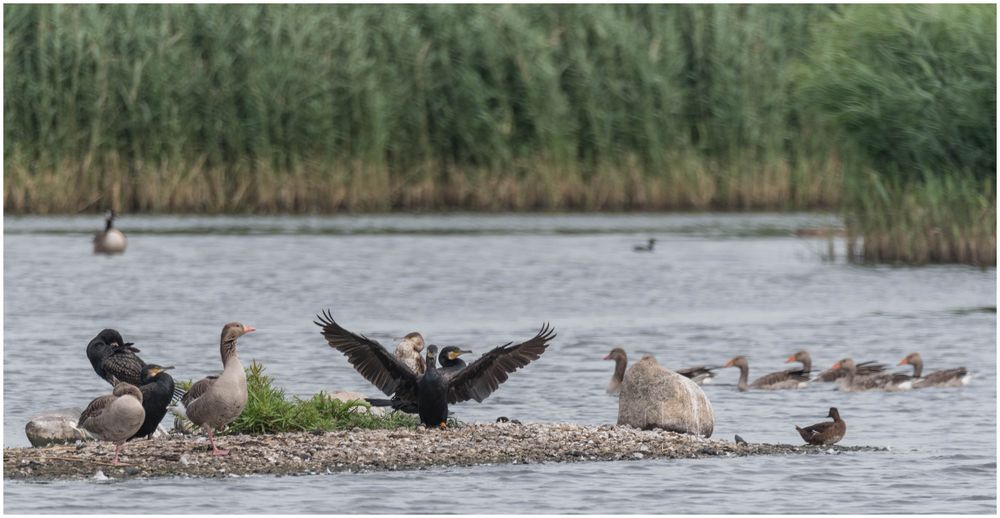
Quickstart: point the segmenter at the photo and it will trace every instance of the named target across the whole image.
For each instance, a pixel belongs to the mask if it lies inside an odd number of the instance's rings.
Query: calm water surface
[[[783,368],[786,356],[805,347],[821,369],[846,356],[895,364],[909,352],[920,351],[929,370],[966,365],[974,374],[969,387],[894,393],[841,393],[824,384],[797,391],[738,393],[736,369],[725,370],[706,390],[716,413],[716,438],[731,440],[736,432],[749,441],[799,443],[794,426],[822,422],[829,406],[838,406],[850,427],[842,444],[888,446],[890,452],[805,456],[493,466],[386,473],[347,473],[311,476],[33,483],[4,481],[4,511],[29,513],[136,512],[135,501],[161,501],[152,511],[180,512],[659,513],[996,513],[996,271],[949,266],[916,268],[860,267],[823,259],[826,242],[791,238],[790,229],[833,221],[816,215],[453,216],[289,217],[126,217],[118,222],[130,239],[128,253],[114,258],[91,256],[90,233],[103,224],[99,217],[6,218],[4,232],[4,446],[26,446],[23,424],[36,411],[85,403],[108,390],[86,362],[85,345],[102,327],[115,327],[141,348],[145,361],[175,365],[177,377],[195,378],[219,371],[218,336],[223,323],[237,319],[260,330],[240,341],[240,358],[259,360],[290,395],[342,389],[377,394],[319,335],[312,316],[327,307],[344,326],[388,344],[409,331],[420,331],[431,343],[467,345],[477,352],[513,340],[530,338],[543,321],[551,321],[560,334],[544,358],[516,374],[484,403],[457,404],[452,410],[465,421],[492,421],[501,414],[524,421],[615,422],[618,402],[603,392],[613,366],[600,360],[612,346],[623,346],[634,359],[647,352],[669,367],[722,363],[738,353],[749,357],[752,378]],[[655,254],[632,253],[631,246],[657,237]]]

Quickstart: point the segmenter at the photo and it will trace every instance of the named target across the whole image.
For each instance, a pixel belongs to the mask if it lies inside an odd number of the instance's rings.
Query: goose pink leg
[[[208,430],[208,437],[212,447],[212,456],[224,456],[229,453],[229,449],[221,449],[217,448],[213,438],[214,430],[210,428]]]

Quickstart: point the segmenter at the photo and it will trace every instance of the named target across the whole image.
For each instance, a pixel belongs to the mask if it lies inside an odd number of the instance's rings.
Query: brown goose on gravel
[[[127,246],[127,241],[125,235],[120,230],[113,228],[113,221],[116,216],[115,211],[109,209],[106,214],[106,225],[104,231],[97,233],[94,237],[93,241],[95,254],[103,254],[110,255],[123,253]]]
[[[212,447],[212,455],[226,455],[230,451],[216,448],[213,433],[222,429],[241,414],[247,402],[248,397],[245,372],[236,352],[237,339],[245,334],[255,331],[253,327],[236,322],[225,324],[221,334],[220,349],[224,369],[221,375],[208,377],[193,384],[182,399],[187,415],[191,422],[205,429]]]
[[[122,382],[116,385],[111,395],[102,396],[92,400],[80,416],[77,426],[93,434],[102,440],[117,443],[112,464],[118,465],[118,457],[123,444],[139,430],[143,423],[145,415],[142,403],[142,393],[137,387],[131,384]]]
[[[615,395],[620,393],[621,386],[628,363],[627,353],[621,348],[617,347],[612,349],[610,353],[603,358],[603,360],[615,360],[615,369],[606,390],[608,394]],[[699,366],[675,370],[674,372],[690,379],[699,385],[709,383],[716,374],[712,371],[718,367]]]
[[[923,366],[923,362],[919,353],[913,352],[901,360],[898,365],[912,365],[914,370],[912,388],[916,389],[920,388],[941,387],[959,387],[969,384],[970,376],[966,368],[961,367],[938,371],[922,376]]]
[[[422,353],[425,343],[421,334],[416,332],[412,332],[408,334],[398,343],[394,352],[395,357],[417,374],[423,374],[427,368]]]
[[[749,371],[747,359],[743,356],[737,356],[726,363],[723,368],[734,367],[738,367],[740,371],[740,375],[737,387],[741,391],[746,391],[750,389],[769,390],[792,389],[804,388],[808,382],[808,374],[802,370],[788,370],[771,373],[756,379],[753,383],[748,384]]]
[[[856,374],[860,376],[866,376],[883,373],[886,369],[886,365],[871,361],[867,361],[856,364]],[[819,373],[812,381],[827,382],[834,382],[847,375],[847,370],[830,368]]]
[[[841,419],[837,408],[831,406],[827,417],[833,418],[833,422],[823,422],[803,428],[795,427],[804,441],[812,445],[826,446],[834,444],[840,441],[844,436],[846,432],[846,422]]]
[[[838,381],[838,389],[842,391],[869,391],[873,390],[888,391],[900,391],[912,389],[912,378],[904,374],[881,373],[864,376],[858,375],[856,371],[857,367],[851,358],[845,358],[833,365],[832,369],[843,369],[847,374]]]

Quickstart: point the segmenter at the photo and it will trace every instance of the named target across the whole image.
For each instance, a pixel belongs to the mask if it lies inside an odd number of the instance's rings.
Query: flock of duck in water
[[[141,351],[114,329],[104,329],[87,345],[86,354],[95,372],[114,387],[112,393],[93,399],[80,416],[77,425],[102,440],[116,443],[113,464],[118,464],[119,453],[127,440],[152,437],[170,405],[180,401],[189,420],[206,431],[214,455],[227,455],[228,450],[218,448],[213,435],[238,418],[248,402],[245,370],[237,355],[237,339],[256,330],[237,321],[224,325],[219,342],[223,371],[195,382],[186,392],[178,389],[167,371],[174,368],[145,363],[137,354]],[[370,404],[419,415],[421,424],[429,428],[447,428],[448,405],[470,400],[482,402],[517,370],[540,358],[555,337],[555,332],[547,323],[528,341],[497,346],[468,365],[460,356],[472,352],[455,346],[426,346],[422,335],[415,332],[405,335],[392,353],[376,341],[341,327],[326,310],[315,321],[329,346],[345,355],[350,365],[390,399],[366,399]],[[804,389],[810,382],[836,382],[841,391],[897,391],[935,387],[956,387],[969,383],[969,372],[963,367],[924,374],[922,357],[914,351],[897,364],[913,366],[913,374],[886,372],[886,366],[872,361],[857,363],[847,357],[813,377],[810,353],[800,350],[786,359],[786,363],[799,362],[803,366],[771,373],[749,382],[749,364],[745,356],[734,357],[722,366],[698,366],[673,371],[699,384],[710,382],[721,368],[739,368],[738,390]],[[834,420],[796,429],[808,444],[829,445],[842,440],[847,427],[836,408],[831,408],[827,416]],[[105,230],[94,237],[94,253],[116,254],[125,252],[126,236],[113,227],[114,211],[108,211]],[[606,392],[617,395],[625,375],[628,361],[625,350],[615,347],[603,360],[614,360],[615,368]],[[638,252],[653,252],[654,239],[633,249]]]

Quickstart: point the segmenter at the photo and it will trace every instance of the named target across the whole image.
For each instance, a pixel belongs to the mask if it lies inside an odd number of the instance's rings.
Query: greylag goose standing
[[[424,373],[426,366],[422,353],[425,343],[421,334],[416,332],[412,332],[408,334],[398,343],[394,353],[396,358],[418,375]]]
[[[245,334],[255,331],[253,327],[236,322],[225,324],[221,334],[220,349],[224,369],[221,375],[208,377],[193,384],[182,399],[187,415],[191,422],[205,429],[212,447],[212,455],[226,455],[230,451],[216,448],[213,433],[219,431],[242,414],[248,398],[245,371],[237,355],[237,339]]]
[[[150,438],[166,414],[175,392],[175,383],[172,377],[164,371],[173,369],[173,366],[163,367],[153,364],[149,364],[144,367],[142,376],[143,382],[138,388],[142,394],[142,405],[146,414],[141,427],[129,440],[144,437]]]
[[[901,360],[898,365],[912,365],[914,371],[912,388],[916,389],[920,388],[939,387],[959,387],[969,384],[970,376],[966,368],[961,367],[938,371],[922,376],[923,366],[923,362],[919,353],[913,352]]]
[[[113,227],[113,222],[116,216],[114,210],[109,209],[106,214],[106,225],[104,231],[99,232],[95,235],[93,240],[94,246],[94,253],[110,255],[123,253],[127,246],[127,241],[123,232]]]
[[[145,413],[142,403],[142,393],[138,388],[131,384],[123,382],[115,386],[111,395],[102,396],[92,400],[80,416],[77,426],[90,432],[102,440],[117,443],[112,464],[117,465],[120,451],[125,441],[134,435],[143,424]]]
[[[897,391],[908,390],[912,388],[912,378],[904,374],[881,373],[864,376],[857,374],[857,367],[852,358],[845,358],[834,364],[832,369],[843,369],[847,374],[838,381],[838,389],[842,391],[868,391],[872,390],[891,391]]]
[[[789,389],[796,389],[805,387],[808,382],[808,375],[800,370],[788,370],[771,373],[756,379],[748,385],[749,370],[748,365],[748,360],[743,356],[737,356],[726,363],[723,368],[734,367],[739,368],[740,372],[739,382],[737,386],[740,391],[746,391],[750,389],[772,390]]]
[[[830,422],[823,422],[802,428],[797,426],[795,427],[804,441],[812,445],[816,445],[825,446],[834,444],[840,441],[844,436],[846,432],[846,422],[841,419],[837,408],[831,406],[827,416],[834,420]]]
[[[316,323],[330,346],[346,355],[350,364],[364,377],[387,395],[392,395],[403,401],[416,402],[421,423],[429,427],[446,427],[449,405],[473,399],[480,403],[508,379],[509,374],[539,358],[555,335],[547,324],[530,340],[516,345],[510,343],[494,348],[452,376],[442,376],[436,366],[437,346],[429,345],[426,356],[426,372],[422,375],[418,375],[392,355],[376,341],[348,331],[335,322],[330,312],[326,310]]]
[[[622,383],[628,363],[627,353],[621,348],[617,347],[602,359],[615,361],[615,369],[606,390],[607,394],[616,395],[620,393]],[[719,367],[699,366],[675,370],[674,372],[690,379],[697,384],[701,385],[710,382],[715,375],[714,370]]]

